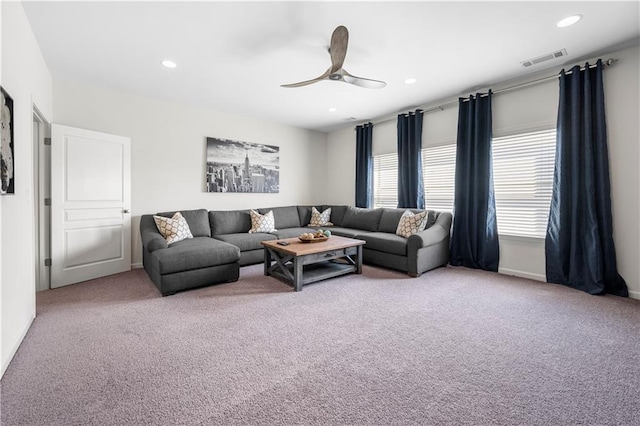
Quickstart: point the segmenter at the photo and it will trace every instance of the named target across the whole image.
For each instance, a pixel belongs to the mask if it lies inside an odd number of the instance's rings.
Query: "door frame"
[[[50,170],[50,145],[45,144],[45,138],[50,138],[51,132],[51,125],[42,112],[33,103],[33,124],[32,128],[33,152],[33,183],[34,217],[33,224],[34,230],[35,272],[35,279],[36,291],[42,291],[50,288],[50,267],[45,264],[45,260],[50,258],[50,235],[51,213],[50,208],[45,202],[45,198],[50,198],[51,193]]]

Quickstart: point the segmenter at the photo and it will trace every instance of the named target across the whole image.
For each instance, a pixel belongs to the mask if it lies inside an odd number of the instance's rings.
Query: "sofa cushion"
[[[378,229],[378,231],[383,232],[391,233],[395,234],[399,222],[402,215],[406,209],[383,208]]]
[[[344,205],[323,205],[321,210],[325,211],[328,207],[332,209],[330,220],[335,226],[345,226],[343,223],[344,217],[347,210],[348,206]]]
[[[209,211],[209,219],[212,236],[221,235],[239,233],[247,233],[251,228],[251,220],[249,210],[234,210],[230,211]]]
[[[270,233],[276,231],[275,224],[275,219],[272,211],[262,214],[254,210],[250,210],[250,215],[252,224],[251,229],[247,232],[252,233]]]
[[[435,224],[440,215],[444,214],[451,215],[451,213],[449,212],[440,212],[432,210],[428,210],[428,218],[425,227],[426,230]]]
[[[277,207],[267,209],[263,208],[257,210],[263,215],[272,210],[274,216],[276,229],[300,227],[302,225],[298,212],[297,206],[288,206],[286,207]]]
[[[194,237],[211,237],[211,231],[206,209],[198,209],[196,210],[180,210],[181,215],[183,216],[187,223],[191,232]],[[161,212],[156,215],[171,218],[176,212]]]
[[[193,238],[193,236],[186,221],[180,212],[176,212],[171,218],[155,215],[153,217],[157,228],[161,235],[165,238],[167,245],[169,245],[182,240]]]
[[[352,228],[370,231],[377,231],[382,213],[382,209],[370,209],[353,207],[349,206],[346,211],[341,225],[346,228]]]
[[[154,251],[151,259],[152,267],[162,275],[167,274],[238,262],[240,258],[240,251],[237,247],[209,237],[196,237],[191,239],[177,242],[168,248]]]
[[[359,239],[359,236],[362,235],[368,234],[369,232],[357,229],[350,228],[336,227],[331,227],[330,230],[331,234],[334,235],[346,237]]]
[[[372,250],[404,256],[407,256],[407,239],[397,235],[384,232],[373,232],[369,233],[363,233],[358,235],[358,239],[366,241],[366,245],[363,247],[367,250]]]
[[[237,246],[240,250],[242,252],[253,250],[263,249],[261,242],[268,240],[274,240],[278,238],[275,234],[263,233],[233,233],[235,234],[215,235],[215,238]]]
[[[299,214],[300,224],[304,224],[305,225],[309,223],[310,222],[311,212],[311,208],[314,206],[297,206],[298,214]]]
[[[315,232],[315,229],[307,227],[300,227],[296,228],[290,228],[280,229],[277,231],[275,233],[279,239],[298,237],[304,233],[311,233]]]

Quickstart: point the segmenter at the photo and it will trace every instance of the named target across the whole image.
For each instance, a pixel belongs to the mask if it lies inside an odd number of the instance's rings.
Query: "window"
[[[556,138],[556,129],[519,134],[493,139],[492,147],[494,184],[498,229],[499,235],[509,235],[541,238],[545,238],[552,191]]]
[[[425,190],[427,209],[441,211],[452,211],[454,198],[455,166],[456,145],[453,143],[448,145],[428,148],[422,150],[423,177]],[[398,164],[397,153],[386,154],[374,156],[374,207],[397,207],[397,198]]]
[[[456,143],[446,145],[426,148],[422,150],[422,157],[423,177],[425,192],[425,201],[427,209],[432,210],[453,212],[455,184]]]
[[[377,155],[373,156],[374,166],[373,178],[374,182],[374,208],[380,207],[397,208],[398,160],[397,153],[388,154]]]
[[[556,140],[556,129],[524,133],[504,137],[494,138],[492,144],[493,168],[498,229],[499,235],[507,235],[538,238],[545,238],[552,191]],[[426,208],[432,210],[452,212],[454,203],[456,143],[445,145],[422,149],[423,177],[424,181]],[[395,208],[397,204],[397,153],[374,156],[374,207],[388,207]]]

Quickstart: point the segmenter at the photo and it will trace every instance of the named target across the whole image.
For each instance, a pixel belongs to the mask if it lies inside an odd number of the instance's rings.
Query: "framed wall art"
[[[206,162],[206,187],[208,192],[279,193],[279,150],[278,146],[207,137]]]
[[[6,92],[4,88],[0,87],[0,135],[1,139],[0,154],[0,175],[1,181],[0,190],[0,194],[14,194],[15,190],[14,147],[13,98]]]

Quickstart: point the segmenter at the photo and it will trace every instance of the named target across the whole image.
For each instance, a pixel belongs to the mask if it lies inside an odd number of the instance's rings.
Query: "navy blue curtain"
[[[398,208],[413,208],[424,209],[424,190],[423,186],[421,153],[422,145],[422,134],[423,112],[417,109],[414,113],[402,114],[398,115],[397,126],[398,177]]]
[[[574,67],[566,74],[563,69],[560,74],[560,97],[558,114],[556,156],[552,199],[545,244],[547,282],[562,284],[593,294],[609,293],[621,296],[629,296],[626,283],[617,270],[611,211],[609,167],[603,81],[603,63],[598,59],[596,66]]]
[[[363,125],[356,126],[356,194],[355,207],[370,208],[373,206],[373,168],[372,145],[372,135],[373,123],[367,123]]]
[[[491,103],[492,91],[486,95],[478,94],[467,99],[459,98],[459,110],[456,161],[455,184],[454,219],[452,232],[450,264],[492,271],[498,271],[499,249],[492,170],[492,114]]]

